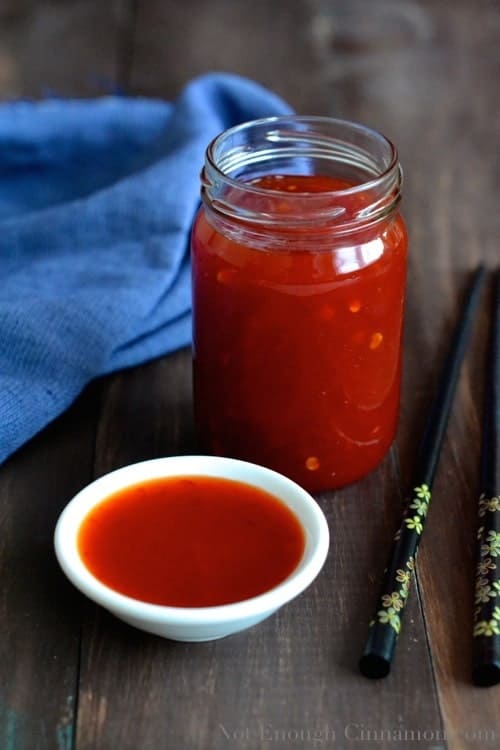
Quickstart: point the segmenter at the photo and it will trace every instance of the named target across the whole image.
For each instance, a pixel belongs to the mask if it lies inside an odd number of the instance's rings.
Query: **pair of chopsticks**
[[[419,544],[424,528],[440,452],[462,363],[486,276],[485,268],[480,265],[474,274],[463,305],[462,313],[453,336],[421,443],[411,492],[398,530],[395,536],[378,603],[359,666],[361,673],[370,678],[382,678],[389,673],[407,599]],[[474,651],[472,677],[477,685],[493,685],[500,681],[500,607],[496,603],[500,598],[500,399],[498,391],[500,382],[500,270],[495,275],[492,317],[491,340],[489,348],[483,422],[481,489],[479,504],[478,556],[476,586],[476,607],[474,615]]]

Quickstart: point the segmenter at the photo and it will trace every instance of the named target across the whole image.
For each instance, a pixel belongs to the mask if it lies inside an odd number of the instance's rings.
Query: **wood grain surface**
[[[500,746],[499,688],[475,689],[470,682],[473,568],[483,368],[487,332],[486,295],[462,373],[419,556],[417,585],[412,591],[392,673],[384,682],[369,682],[357,674],[357,666],[392,533],[397,526],[427,408],[470,270],[482,259],[492,267],[500,262],[498,143],[500,135],[500,5],[486,0],[248,0],[118,0],[114,2],[6,0],[0,5],[0,93],[2,97],[91,96],[118,90],[173,99],[190,77],[209,70],[230,70],[256,79],[288,99],[297,111],[359,120],[386,133],[398,146],[405,174],[403,211],[411,234],[402,407],[398,439],[381,467],[364,480],[341,491],[317,496],[331,524],[332,546],[324,571],[306,593],[261,625],[231,638],[204,644],[177,644],[133,630],[79,596],[59,571],[51,548],[56,515],[76,491],[94,477],[133,460],[196,450],[191,405],[190,354],[187,350],[94,383],[65,414],[0,467],[0,748],[7,750],[153,750],[210,748],[413,747],[459,750]]]

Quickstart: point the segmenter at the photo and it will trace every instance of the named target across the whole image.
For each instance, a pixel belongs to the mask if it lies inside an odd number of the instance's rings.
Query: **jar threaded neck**
[[[355,123],[323,117],[292,116],[251,121],[227,130],[212,141],[207,150],[205,164],[202,174],[202,198],[206,206],[220,221],[251,225],[254,233],[270,228],[276,231],[297,228],[329,227],[342,234],[349,233],[390,216],[400,201],[402,177],[396,147],[380,133]],[[331,176],[345,180],[350,186],[345,189],[311,193],[300,192],[288,193],[260,187],[256,181],[271,174]]]

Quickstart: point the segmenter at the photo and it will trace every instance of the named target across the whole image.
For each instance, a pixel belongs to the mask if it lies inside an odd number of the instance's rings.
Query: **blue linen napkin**
[[[138,98],[108,97],[95,100],[51,100],[0,104],[0,462],[65,409],[93,377],[137,364],[189,344],[191,330],[188,243],[191,224],[199,202],[199,175],[207,143],[223,129],[246,120],[291,111],[279,97],[253,82],[230,74],[208,74],[190,82],[175,103]]]

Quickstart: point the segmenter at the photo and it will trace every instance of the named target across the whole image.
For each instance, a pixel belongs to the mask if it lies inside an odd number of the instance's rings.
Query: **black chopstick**
[[[500,409],[500,270],[496,271],[494,282],[491,315],[491,332],[487,360],[483,418],[481,481],[481,493],[478,505],[479,526],[477,537],[477,556],[473,642],[473,661],[472,676],[474,683],[480,686],[496,685],[500,679]]]
[[[395,536],[374,618],[370,624],[368,637],[359,665],[360,672],[369,678],[382,678],[389,673],[401,625],[401,619],[407,599],[417,551],[431,498],[431,491],[461,365],[478,305],[486,269],[481,265],[475,271],[463,305],[462,313],[454,333],[420,446],[412,488],[400,526]]]

